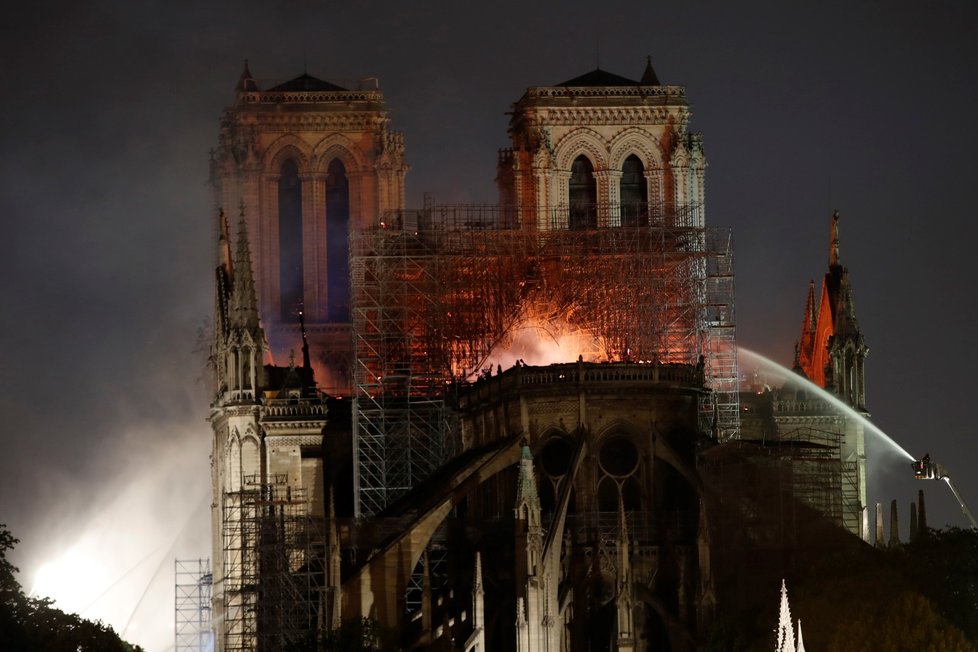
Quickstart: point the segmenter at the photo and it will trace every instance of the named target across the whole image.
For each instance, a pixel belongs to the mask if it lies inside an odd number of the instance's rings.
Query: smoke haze
[[[978,56],[971,33],[978,11],[972,2],[888,3],[885,10],[836,1],[803,7],[770,1],[750,4],[568,3],[328,3],[311,0],[202,3],[44,0],[7,7],[0,31],[3,133],[0,137],[0,298],[2,449],[0,453],[0,518],[22,542],[13,556],[28,589],[39,569],[70,555],[97,573],[70,582],[74,611],[124,577],[83,615],[105,619],[140,644],[155,652],[172,645],[172,556],[209,556],[207,382],[197,332],[212,314],[214,242],[207,156],[246,56],[262,85],[308,73],[342,82],[376,75],[408,148],[408,205],[419,206],[426,190],[440,202],[494,201],[495,149],[507,146],[506,111],[528,86],[554,84],[599,67],[632,78],[639,76],[649,53],[662,81],[685,85],[692,103],[692,128],[705,134],[709,224],[733,227],[737,261],[738,336],[742,344],[787,364],[800,329],[807,282],[826,270],[829,215],[841,210],[841,261],[850,268],[859,320],[872,353],[867,362],[867,401],[875,422],[911,452],[949,464],[963,496],[978,502],[971,394],[978,347],[970,333],[978,315],[971,278],[975,231],[973,185]],[[965,525],[946,489],[927,484],[929,523]],[[918,487],[906,469],[886,482],[915,496]],[[872,473],[889,474],[885,456]],[[870,497],[888,504],[891,494]]]

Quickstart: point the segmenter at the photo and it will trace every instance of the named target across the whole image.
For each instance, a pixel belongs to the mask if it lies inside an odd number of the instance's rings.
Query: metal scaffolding
[[[175,559],[175,652],[205,652],[213,649],[213,634],[211,627],[212,576],[209,559],[199,559],[185,560]]]
[[[223,649],[229,652],[244,652],[256,650],[257,634],[256,614],[259,576],[258,550],[259,513],[258,506],[259,490],[253,484],[254,488],[224,493],[222,497],[223,515],[222,541],[223,547],[222,599],[223,607],[223,619],[220,623]]]
[[[597,222],[593,228],[541,230],[519,227],[512,209],[490,206],[438,206],[383,216],[374,227],[355,232],[351,238],[352,317],[355,343],[355,443],[358,515],[365,516],[377,513],[427,476],[453,452],[453,424],[445,393],[455,380],[470,378],[512,358],[499,355],[509,349],[522,328],[532,325],[550,334],[573,332],[589,342],[579,353],[592,361],[658,361],[664,363],[704,364],[707,385],[715,391],[701,406],[704,427],[714,428],[721,440],[736,436],[739,416],[733,301],[732,254],[728,230],[683,225],[700,224],[696,206],[673,212],[668,219],[658,210],[634,226],[616,226],[614,220]],[[621,207],[594,207],[597,216],[621,214]]]
[[[325,539],[322,521],[311,516],[303,491],[289,487],[282,477],[278,483],[254,485],[248,490],[224,493],[224,575],[223,598],[225,617],[222,625],[224,649],[229,651],[280,650],[292,645],[314,642],[322,626],[325,568]]]
[[[780,434],[779,441],[781,445],[780,453],[782,460],[789,463],[790,483],[784,483],[791,488],[792,497],[840,525],[844,524],[843,495],[843,464],[840,454],[842,436],[841,428],[817,428],[805,425],[783,430]]]

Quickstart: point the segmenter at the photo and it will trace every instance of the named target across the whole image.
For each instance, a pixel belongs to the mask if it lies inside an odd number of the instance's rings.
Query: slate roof
[[[591,87],[614,86],[638,86],[639,82],[602,70],[599,68],[592,71],[556,85],[560,87]]]
[[[598,68],[594,70],[557,85],[559,87],[592,87],[615,86],[657,86],[661,85],[651,62],[651,57],[647,57],[645,69],[639,82]]]
[[[267,92],[308,92],[331,91],[342,91],[349,90],[326,81],[321,80],[304,73],[300,76],[269,89]]]

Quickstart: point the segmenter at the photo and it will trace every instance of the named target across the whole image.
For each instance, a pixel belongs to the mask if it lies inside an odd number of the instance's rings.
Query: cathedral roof
[[[559,87],[596,87],[619,86],[661,86],[660,82],[651,63],[651,57],[647,57],[646,64],[640,82],[598,68],[594,70],[557,85]]]
[[[309,92],[332,91],[342,91],[349,90],[326,81],[321,80],[305,73],[300,76],[269,89],[268,92]]]
[[[562,87],[592,87],[615,86],[637,86],[641,84],[637,81],[633,80],[597,68],[597,69],[556,85]]]

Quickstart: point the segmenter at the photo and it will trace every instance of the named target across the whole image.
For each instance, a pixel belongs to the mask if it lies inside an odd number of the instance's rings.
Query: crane
[[[929,454],[925,454],[920,460],[916,460],[911,463],[915,479],[928,479],[943,480],[948,486],[959,504],[960,508],[971,524],[972,529],[978,531],[978,522],[964,501],[962,497],[953,483],[947,468],[943,465],[932,461]]]

